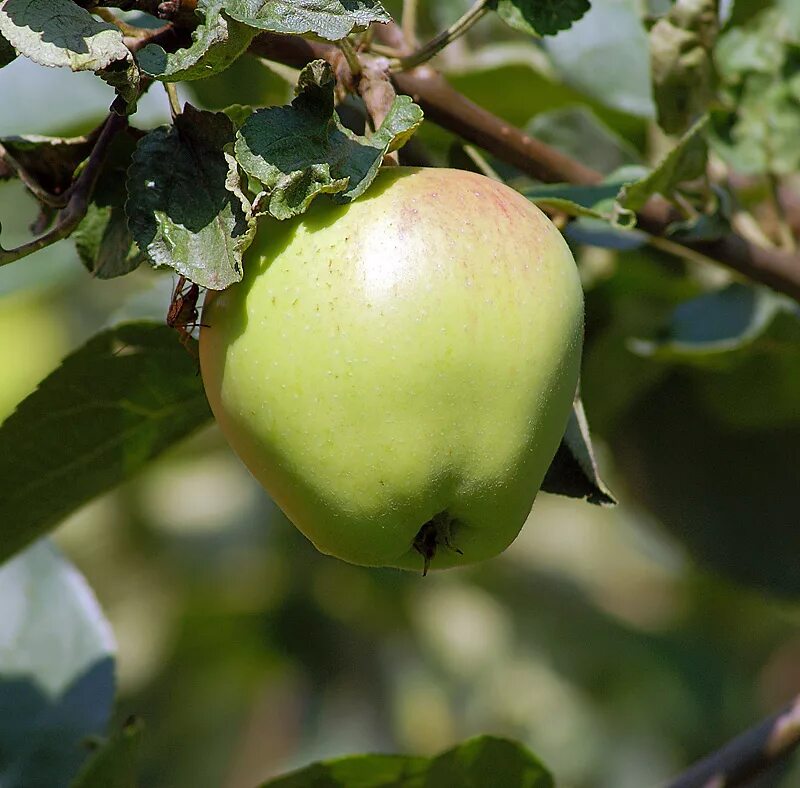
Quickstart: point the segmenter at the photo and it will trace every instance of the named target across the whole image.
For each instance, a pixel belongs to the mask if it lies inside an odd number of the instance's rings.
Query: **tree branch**
[[[717,751],[701,760],[667,784],[665,788],[734,788],[744,788],[756,777],[766,772],[786,759],[800,743],[800,695],[776,714],[736,737]]]
[[[116,134],[128,125],[127,118],[112,112],[106,119],[85,167],[71,188],[69,200],[60,212],[56,223],[52,230],[37,238],[13,249],[5,250],[0,245],[0,266],[13,262],[67,237],[73,232],[86,214],[90,200],[99,176],[111,142]]]
[[[602,175],[550,146],[532,138],[471,101],[457,91],[436,71],[426,66],[392,75],[397,91],[412,96],[425,112],[427,118],[541,181],[592,184],[602,181]],[[761,247],[732,233],[716,241],[688,242],[682,245],[723,265],[750,279],[786,294],[800,302],[800,255]],[[336,47],[300,38],[267,33],[256,37],[250,51],[298,68],[317,58],[332,60],[338,55]],[[669,205],[661,198],[652,198],[639,215],[639,228],[657,236],[666,236],[669,225],[675,218]],[[385,42],[397,49],[401,48],[402,36],[397,25],[378,26],[376,31]]]

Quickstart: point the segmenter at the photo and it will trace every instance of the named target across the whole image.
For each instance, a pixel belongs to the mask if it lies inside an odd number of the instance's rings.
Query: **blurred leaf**
[[[134,718],[128,721],[107,740],[102,743],[86,762],[80,772],[70,785],[70,788],[136,788],[138,783],[136,779],[136,764],[144,727],[140,720]]]
[[[634,183],[624,186],[620,193],[619,202],[623,208],[634,211],[640,210],[652,195],[660,194],[668,198],[672,196],[682,182],[698,178],[705,174],[707,155],[707,146],[705,134],[709,116],[705,116],[692,126],[648,176]]]
[[[6,559],[57,525],[64,517],[83,504],[128,479],[156,457],[206,423],[211,418],[194,357],[183,348],[173,330],[156,324],[132,323],[102,332],[63,361],[0,427],[0,561]]]
[[[139,141],[128,173],[126,210],[131,233],[141,249],[145,250],[155,265],[168,265],[200,286],[220,290],[242,278],[242,255],[252,239],[254,225],[239,199],[229,188],[229,167],[223,148],[234,140],[234,126],[226,114],[200,111],[187,104],[172,126],[156,128]]]
[[[532,788],[553,788],[554,784],[551,776],[540,762],[522,746],[511,741],[491,736],[480,736],[465,742],[433,758],[383,755],[364,755],[318,763],[289,775],[265,783],[263,788],[422,788],[429,786],[440,788],[483,788],[490,785]]]
[[[284,76],[273,71],[267,62],[245,53],[222,72],[218,72],[207,78],[188,83],[186,87],[196,98],[202,108],[222,112],[233,100],[241,104],[261,107],[276,104],[283,104],[290,100],[292,88]]]
[[[582,498],[593,504],[604,505],[613,505],[617,503],[600,476],[595,457],[590,435],[589,427],[581,399],[576,397],[566,430],[555,456],[547,472],[541,488],[545,492],[576,498]]]
[[[713,112],[709,138],[715,150],[731,167],[744,174],[770,173],[784,175],[795,172],[800,166],[800,150],[796,144],[800,129],[800,61],[797,56],[800,39],[800,12],[793,16],[784,9],[775,8],[761,13],[746,28],[734,27],[721,36],[715,54],[722,83],[725,108]]]
[[[678,0],[666,16],[658,21],[650,31],[651,63],[655,99],[659,124],[668,134],[681,134],[700,116],[706,112],[715,96],[716,79],[712,52],[718,31],[717,0]]]
[[[254,28],[281,33],[303,35],[311,33],[332,41],[342,39],[354,31],[365,29],[373,22],[390,22],[391,18],[378,0],[223,0],[223,7],[229,16]]]
[[[523,32],[538,36],[554,35],[560,31],[568,28],[587,13],[590,7],[590,0],[492,0],[490,5],[508,25]]]
[[[150,44],[136,54],[136,59],[144,72],[164,82],[202,79],[224,70],[244,52],[258,31],[240,22],[228,18],[224,11],[225,0],[200,0],[196,8],[203,16],[204,22],[198,25],[192,33],[192,43],[190,47],[169,53],[156,44]]]
[[[102,734],[108,725],[114,698],[114,645],[110,628],[82,575],[47,543],[42,541],[0,568],[0,761],[0,783],[4,786],[46,786],[50,788],[65,788],[88,754],[84,741],[87,736]]]
[[[589,109],[583,106],[551,110],[538,114],[528,124],[525,130],[531,135],[576,159],[587,166],[607,174],[625,165],[639,163],[640,159],[635,149],[624,139],[607,126]]]
[[[116,26],[98,20],[87,11],[69,0],[0,0],[0,32],[19,52],[35,62],[47,66],[66,66],[74,71],[83,70],[95,71],[105,68],[116,60],[130,60],[130,52],[124,44],[122,34]]]
[[[648,39],[633,0],[593,0],[590,11],[569,29],[545,40],[544,45],[564,80],[606,105],[642,117],[652,117],[654,113],[651,91]]]
[[[335,80],[331,66],[326,61],[315,61],[301,71],[298,83],[298,95],[290,106],[262,109],[253,114],[238,131],[235,149],[237,161],[248,174],[264,183],[269,195],[268,210],[275,218],[284,219],[303,213],[319,193],[330,193],[340,202],[354,200],[365,191],[376,175],[385,154],[404,143],[422,122],[422,111],[408,96],[397,96],[380,128],[370,137],[361,137],[343,127],[334,109],[334,90]]]
[[[780,315],[788,315],[796,330],[796,340],[800,343],[800,308],[797,303],[770,290],[733,283],[720,290],[697,297],[680,305],[675,309],[665,336],[657,341],[636,340],[631,344],[635,352],[658,359],[702,364],[707,363],[719,363],[719,355],[737,351],[763,337]]]
[[[14,48],[4,36],[0,32],[0,68],[4,67],[16,59],[17,53]]]
[[[136,112],[137,105],[141,90],[141,71],[132,56],[127,60],[119,60],[114,62],[108,67],[96,72],[106,83],[114,88],[117,95],[122,101],[125,113],[130,115]],[[114,111],[121,111],[118,102],[114,107]]]
[[[612,439],[612,449],[619,466],[627,469],[624,480],[631,493],[687,548],[698,562],[739,582],[775,593],[796,597],[800,592],[800,574],[797,570],[797,556],[800,550],[794,495],[798,482],[797,447],[800,443],[800,421],[796,394],[783,423],[747,429],[721,417],[729,397],[735,397],[744,377],[751,380],[750,394],[761,391],[760,410],[767,419],[774,392],[764,386],[763,380],[754,380],[752,367],[741,376],[714,375],[713,397],[703,393],[710,372],[688,370],[670,375],[664,383],[650,390],[626,413]],[[800,374],[800,365],[794,364],[794,381]]]
[[[126,190],[125,185],[126,175],[136,144],[136,138],[129,132],[116,135],[101,173],[85,218],[71,236],[81,259],[93,275],[100,279],[108,279],[129,273],[137,268],[147,258],[134,241],[129,229],[125,210]]]
[[[31,176],[37,184],[52,194],[57,195],[62,194],[71,185],[75,171],[79,164],[87,158],[95,141],[88,136],[66,138],[35,135],[24,135],[7,137],[0,139],[7,152],[22,169]],[[13,176],[13,169],[9,169],[7,174],[0,171],[0,178]]]

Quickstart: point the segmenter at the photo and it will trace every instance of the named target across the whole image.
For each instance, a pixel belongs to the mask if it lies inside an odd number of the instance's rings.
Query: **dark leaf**
[[[114,699],[114,644],[111,630],[83,576],[46,542],[40,542],[0,568],[0,619],[3,623],[0,646],[0,784],[7,786],[45,786],[49,788],[65,788],[88,754],[85,738],[105,733],[111,715]]]
[[[7,39],[0,33],[0,68],[4,67],[16,59],[17,55],[17,52]]]
[[[242,255],[252,240],[254,224],[239,198],[231,190],[229,162],[223,149],[234,140],[234,125],[225,114],[199,111],[187,104],[172,126],[156,128],[139,141],[128,173],[126,210],[132,237],[157,266],[168,265],[200,286],[212,289],[223,289],[242,278]]]
[[[253,114],[238,131],[235,149],[237,161],[247,174],[264,184],[267,193],[269,214],[281,220],[303,213],[318,194],[331,193],[341,203],[355,199],[365,191],[376,175],[385,154],[403,144],[422,122],[422,111],[406,96],[398,96],[380,128],[370,137],[360,137],[343,126],[334,110],[334,74],[326,61],[315,61],[302,70],[298,83],[298,95],[289,106],[262,109]]]
[[[572,497],[585,499],[590,503],[601,505],[615,505],[616,501],[601,478],[599,472],[591,440],[588,423],[580,397],[576,397],[564,437],[546,475],[541,488],[544,492]]]
[[[83,504],[128,479],[148,463],[208,421],[211,416],[197,370],[197,360],[181,346],[174,331],[158,324],[134,323],[110,329],[98,335],[63,361],[0,427],[0,561],[6,559],[55,527],[64,517]]]
[[[137,53],[136,58],[139,65],[144,72],[162,81],[167,82],[202,79],[224,70],[244,52],[258,31],[254,28],[228,17],[224,10],[225,0],[201,0],[198,4],[198,10],[205,19],[192,33],[192,43],[190,47],[169,53],[156,44],[150,44]]]
[[[70,67],[73,71],[84,70],[96,71],[108,67],[113,61],[130,60],[130,52],[124,44],[122,34],[116,26],[98,20],[87,11],[70,0],[0,0],[0,32],[21,54],[42,65]]]
[[[553,35],[568,28],[591,8],[589,0],[494,0],[490,5],[508,25],[516,29],[538,36]]]

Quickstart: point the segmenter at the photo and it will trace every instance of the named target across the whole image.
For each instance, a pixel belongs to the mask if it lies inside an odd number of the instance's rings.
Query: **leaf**
[[[528,124],[525,130],[532,136],[554,147],[591,168],[607,174],[625,165],[640,163],[640,158],[634,147],[625,139],[612,130],[589,109],[583,106],[573,106],[553,110],[537,114]]]
[[[440,788],[484,788],[489,785],[506,786],[524,786],[528,788],[554,788],[552,777],[538,760],[522,746],[509,740],[491,736],[480,736],[467,741],[433,758],[390,755],[364,755],[321,762],[266,783],[261,788],[390,788],[423,788],[428,785]]]
[[[107,740],[103,742],[86,763],[71,784],[69,788],[137,788],[136,765],[144,727],[141,721],[136,718],[131,718]]]
[[[134,322],[102,332],[70,356],[0,425],[0,562],[6,559],[54,527],[73,510],[131,477],[153,459],[206,423],[211,417],[194,358],[181,346],[175,333],[164,325]]]
[[[136,269],[147,258],[134,241],[129,230],[124,206],[126,198],[125,178],[136,143],[136,139],[129,131],[115,135],[85,218],[71,236],[81,259],[91,273],[99,279],[108,279],[127,274]]]
[[[657,340],[634,340],[629,344],[634,352],[660,360],[681,361],[701,364],[718,363],[719,355],[739,351],[762,337],[780,315],[791,315],[794,322],[800,319],[800,308],[795,302],[768,289],[733,283],[720,290],[705,294],[685,302],[677,307],[663,336]],[[796,323],[797,339],[800,340],[800,323]]]
[[[88,754],[84,744],[86,737],[101,734],[106,730],[112,711],[114,698],[114,644],[111,630],[83,576],[48,543],[41,541],[0,568],[0,619],[3,623],[0,639],[0,783],[4,786],[47,786],[51,788],[65,788]]]
[[[131,59],[130,52],[124,44],[122,34],[116,26],[96,19],[87,11],[70,0],[0,0],[0,33],[22,54],[40,65],[68,67],[74,71],[83,70],[97,71],[105,68],[115,61]]]
[[[681,134],[700,116],[705,113],[715,97],[716,77],[713,56],[713,48],[718,32],[717,0],[678,0],[666,16],[656,22],[650,32],[651,60],[654,94],[659,125],[670,134]]]
[[[378,0],[223,0],[225,10],[230,17],[254,28],[280,33],[302,35],[313,34],[331,41],[342,39],[354,31],[366,29],[372,22],[388,23],[392,19]]]
[[[75,171],[80,163],[88,157],[94,144],[93,138],[86,136],[68,138],[33,135],[3,137],[0,141],[7,152],[22,169],[33,178],[36,183],[48,192],[54,195],[62,194],[71,185]],[[14,171],[11,167],[8,173],[9,178],[14,175]]]
[[[637,5],[633,0],[593,0],[591,10],[568,30],[543,40],[543,45],[565,81],[606,105],[638,117],[651,118],[654,114],[650,69],[648,39],[642,23]]]
[[[196,9],[203,14],[204,20],[192,33],[192,43],[190,47],[169,54],[157,44],[150,44],[137,53],[136,58],[141,69],[146,73],[164,82],[202,79],[225,70],[244,52],[258,31],[254,28],[228,17],[224,11],[225,0],[201,0]]]
[[[545,476],[541,489],[545,492],[576,498],[582,498],[593,504],[612,506],[617,503],[600,476],[591,440],[588,423],[580,397],[576,396],[570,418],[563,438],[555,456]]]
[[[156,266],[168,265],[200,286],[212,289],[223,289],[242,278],[242,255],[251,242],[254,226],[239,200],[226,187],[229,172],[224,150],[234,140],[234,126],[226,114],[200,111],[187,104],[172,126],[156,128],[139,141],[128,174],[126,208],[130,230],[134,239]]]
[[[14,48],[4,36],[0,33],[0,68],[1,68],[9,64],[15,60],[17,56],[17,52]]]
[[[334,110],[334,74],[326,61],[314,61],[301,71],[298,83],[298,94],[290,106],[264,108],[254,113],[238,131],[235,147],[236,159],[247,174],[263,183],[269,195],[268,213],[281,220],[303,213],[319,193],[331,193],[340,202],[352,201],[364,192],[375,177],[385,154],[403,144],[422,121],[422,111],[408,96],[398,96],[380,128],[370,137],[358,136],[343,126]]]
[[[668,198],[674,193],[682,182],[698,178],[705,174],[707,155],[707,144],[705,134],[709,120],[709,116],[704,116],[688,130],[675,146],[661,161],[649,175],[638,181],[627,185],[621,190],[618,202],[623,208],[633,211],[639,211],[651,196],[658,193]]]
[[[575,22],[584,16],[590,8],[590,0],[494,0],[490,5],[507,24],[513,28],[537,36],[554,35],[560,31],[567,29]]]

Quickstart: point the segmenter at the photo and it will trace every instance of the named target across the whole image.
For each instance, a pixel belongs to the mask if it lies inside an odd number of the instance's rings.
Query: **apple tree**
[[[800,776],[790,757],[800,738],[797,525],[800,431],[800,12],[794,0],[297,0],[0,0],[0,786],[342,786],[671,786],[791,786]]]

